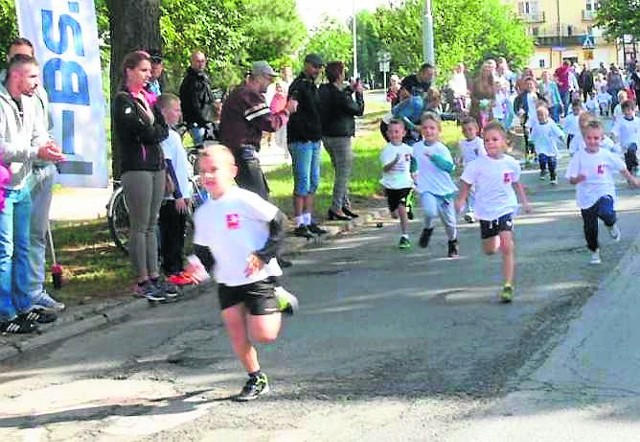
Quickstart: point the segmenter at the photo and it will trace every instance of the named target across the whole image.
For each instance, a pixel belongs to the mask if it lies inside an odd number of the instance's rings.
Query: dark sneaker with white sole
[[[8,321],[4,321],[0,322],[0,333],[7,334],[27,334],[32,333],[38,331],[38,325],[33,321],[27,321],[24,317],[18,316],[13,319]]]
[[[18,318],[20,318],[25,321],[32,322],[36,322],[41,324],[45,324],[55,322],[59,316],[56,313],[38,306],[33,306],[29,311],[18,314]]]
[[[234,400],[242,402],[251,401],[256,399],[260,396],[269,392],[270,390],[267,377],[264,373],[259,376],[250,376],[248,381],[246,383],[239,395],[234,398]]]

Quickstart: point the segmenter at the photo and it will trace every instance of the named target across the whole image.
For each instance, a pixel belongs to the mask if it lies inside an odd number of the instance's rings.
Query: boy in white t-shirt
[[[401,120],[393,119],[389,123],[387,129],[387,135],[389,142],[380,154],[380,160],[383,166],[383,175],[380,181],[384,188],[388,203],[389,209],[393,217],[400,220],[401,236],[398,245],[399,249],[409,249],[411,244],[408,233],[407,199],[413,187],[412,168],[412,148],[402,142],[405,132],[405,125]]]
[[[582,102],[578,99],[572,101],[571,106],[572,112],[567,115],[564,120],[563,129],[566,136],[567,142],[566,146],[568,150],[571,150],[571,145],[573,138],[580,134],[579,118],[583,111]]]
[[[587,126],[590,121],[598,121],[596,117],[587,112],[582,112],[578,119],[578,123],[580,128],[580,133],[576,134],[571,143],[570,148],[570,155],[573,156],[576,152],[584,150],[586,146],[583,134]],[[621,154],[621,150],[619,144],[615,143],[611,138],[606,135],[604,135],[600,143],[600,148],[616,154]]]
[[[462,186],[454,206],[459,212],[465,205],[471,186],[476,186],[476,215],[480,222],[481,235],[484,253],[491,255],[500,250],[502,254],[502,269],[504,282],[499,294],[500,300],[506,303],[512,301],[514,292],[513,285],[515,270],[515,259],[513,231],[513,219],[518,208],[517,192],[526,212],[530,212],[530,206],[522,185],[519,181],[521,170],[519,162],[514,158],[504,153],[507,147],[507,137],[501,125],[496,122],[490,122],[484,129],[484,139],[487,156],[480,157],[468,165],[461,177]]]
[[[162,268],[170,284],[182,285],[192,282],[183,276],[184,244],[187,217],[191,204],[191,188],[189,178],[191,174],[191,168],[179,134],[174,130],[170,128],[168,138],[161,142],[165,160],[167,172],[171,180],[172,186],[171,193],[167,192],[160,209],[159,218]],[[180,99],[175,95],[170,93],[164,93],[159,96],[156,104],[163,115],[169,127],[175,126],[181,119]],[[172,290],[166,290],[169,296]]]
[[[588,113],[595,117],[598,113],[599,105],[596,96],[595,92],[591,92],[588,98],[585,103],[585,107]]]
[[[483,139],[478,136],[479,128],[475,118],[469,117],[464,117],[461,122],[461,127],[464,139],[459,142],[460,157],[457,161],[458,165],[464,169],[471,162],[479,157],[487,154],[484,145]],[[475,189],[471,187],[464,214],[464,219],[469,223],[475,222],[474,209]]]
[[[570,183],[576,185],[576,198],[583,220],[583,229],[588,248],[591,252],[590,264],[601,264],[598,239],[598,219],[602,219],[606,226],[612,239],[617,242],[621,240],[621,233],[616,221],[615,203],[616,195],[613,173],[620,172],[631,185],[638,186],[640,182],[626,169],[622,159],[608,151],[600,148],[600,144],[604,133],[603,125],[598,120],[590,120],[583,132],[587,149],[578,151],[572,158],[567,169],[566,176]]]
[[[218,294],[224,323],[234,352],[248,373],[249,378],[241,392],[235,399],[239,401],[247,401],[255,399],[269,391],[269,384],[266,376],[261,370],[256,351],[251,340],[263,343],[273,342],[278,336],[281,326],[281,313],[291,314],[297,309],[298,301],[294,296],[283,290],[276,290],[274,278],[282,274],[276,258],[284,233],[285,216],[278,208],[255,193],[235,186],[234,178],[237,172],[233,154],[225,147],[220,145],[206,146],[199,159],[200,175],[210,197],[194,214],[195,233],[194,238],[196,256],[202,264],[190,261],[186,271],[197,275],[199,267],[213,268],[218,287]]]
[[[438,217],[444,225],[448,241],[448,258],[458,257],[457,222],[453,201],[457,188],[450,175],[455,167],[449,148],[440,142],[441,120],[436,114],[427,112],[421,117],[421,133],[423,140],[413,145],[413,157],[416,161],[417,173],[415,174],[416,190],[420,196],[424,215],[424,225],[419,242],[421,248],[427,248]]]
[[[622,103],[628,100],[628,95],[626,91],[624,90],[620,90],[617,94],[617,103],[613,111],[613,120],[614,124],[619,118],[622,118],[623,114],[622,107]]]
[[[618,142],[624,154],[624,158],[627,170],[633,174],[637,171],[638,165],[637,150],[640,145],[640,119],[635,114],[636,106],[634,101],[630,100],[627,100],[621,103],[623,116],[617,119],[614,124],[611,131],[612,134]]]
[[[612,96],[607,91],[605,87],[598,91],[597,97],[598,107],[599,105],[600,116],[609,116],[611,107],[612,100]]]
[[[540,105],[537,109],[538,124],[532,127],[531,138],[536,148],[540,170],[540,179],[544,180],[546,176],[547,166],[549,171],[551,185],[557,185],[557,180],[556,173],[558,149],[557,144],[564,141],[564,134],[554,121],[549,118],[549,113],[547,105]]]

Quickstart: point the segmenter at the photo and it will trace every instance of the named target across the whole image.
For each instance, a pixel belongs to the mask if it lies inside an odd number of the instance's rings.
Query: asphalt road
[[[100,329],[3,365],[0,377],[0,439],[45,441],[222,440],[254,441],[355,440],[589,440],[596,430],[579,439],[536,431],[563,425],[563,418],[585,419],[585,408],[593,412],[590,426],[612,429],[626,410],[625,436],[637,420],[635,373],[620,353],[634,345],[637,303],[632,296],[636,247],[635,240],[640,232],[638,191],[620,186],[620,223],[624,239],[616,245],[601,231],[603,265],[590,267],[572,186],[565,184],[552,188],[532,171],[524,175],[535,211],[516,220],[517,273],[515,301],[510,305],[499,304],[496,295],[500,282],[500,258],[481,255],[478,225],[460,224],[460,259],[446,259],[446,239],[442,227],[436,229],[429,249],[397,250],[398,226],[387,218],[383,229],[370,225],[294,256],[295,266],[286,273],[286,286],[300,296],[301,312],[286,322],[279,342],[258,348],[263,369],[270,377],[273,393],[251,404],[237,404],[227,399],[240,390],[245,378],[230,349],[219,319],[215,292],[175,304],[151,308],[125,322]],[[585,375],[583,359],[571,365],[581,350],[594,360]],[[619,402],[620,415],[609,418],[602,408]],[[597,330],[625,330],[622,342]],[[415,243],[422,227],[417,219],[410,225]],[[612,381],[622,369],[626,382]]]

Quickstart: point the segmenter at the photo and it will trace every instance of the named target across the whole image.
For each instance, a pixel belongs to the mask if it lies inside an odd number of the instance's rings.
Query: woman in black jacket
[[[129,210],[130,230],[129,252],[137,275],[137,283],[134,293],[153,301],[163,301],[167,294],[175,294],[175,290],[159,282],[158,249],[155,229],[165,189],[165,164],[160,142],[168,137],[168,128],[161,113],[154,109],[152,96],[144,89],[151,76],[150,56],[145,52],[137,51],[126,55],[123,62],[123,78],[122,87],[113,99],[112,114],[114,133],[120,143],[121,173],[121,181]]]
[[[352,138],[355,134],[355,124],[354,117],[363,115],[364,109],[363,88],[359,81],[345,86],[345,72],[344,63],[340,61],[327,63],[325,70],[329,83],[323,84],[319,87],[323,145],[330,155],[331,160],[335,173],[332,204],[328,211],[328,219],[333,220],[347,220],[359,216],[350,210],[350,202],[348,196],[348,182],[350,177],[353,161]]]

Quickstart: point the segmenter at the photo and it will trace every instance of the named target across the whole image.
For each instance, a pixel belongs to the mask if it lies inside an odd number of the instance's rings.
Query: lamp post
[[[435,60],[433,30],[433,17],[432,13],[431,0],[425,0],[425,9],[423,21],[423,57],[425,61],[435,66]]]
[[[352,0],[352,31],[353,37],[352,35],[353,41],[353,73],[354,79],[359,78],[357,60],[357,50],[356,27],[357,25],[356,20],[356,10],[355,1],[357,0]]]

